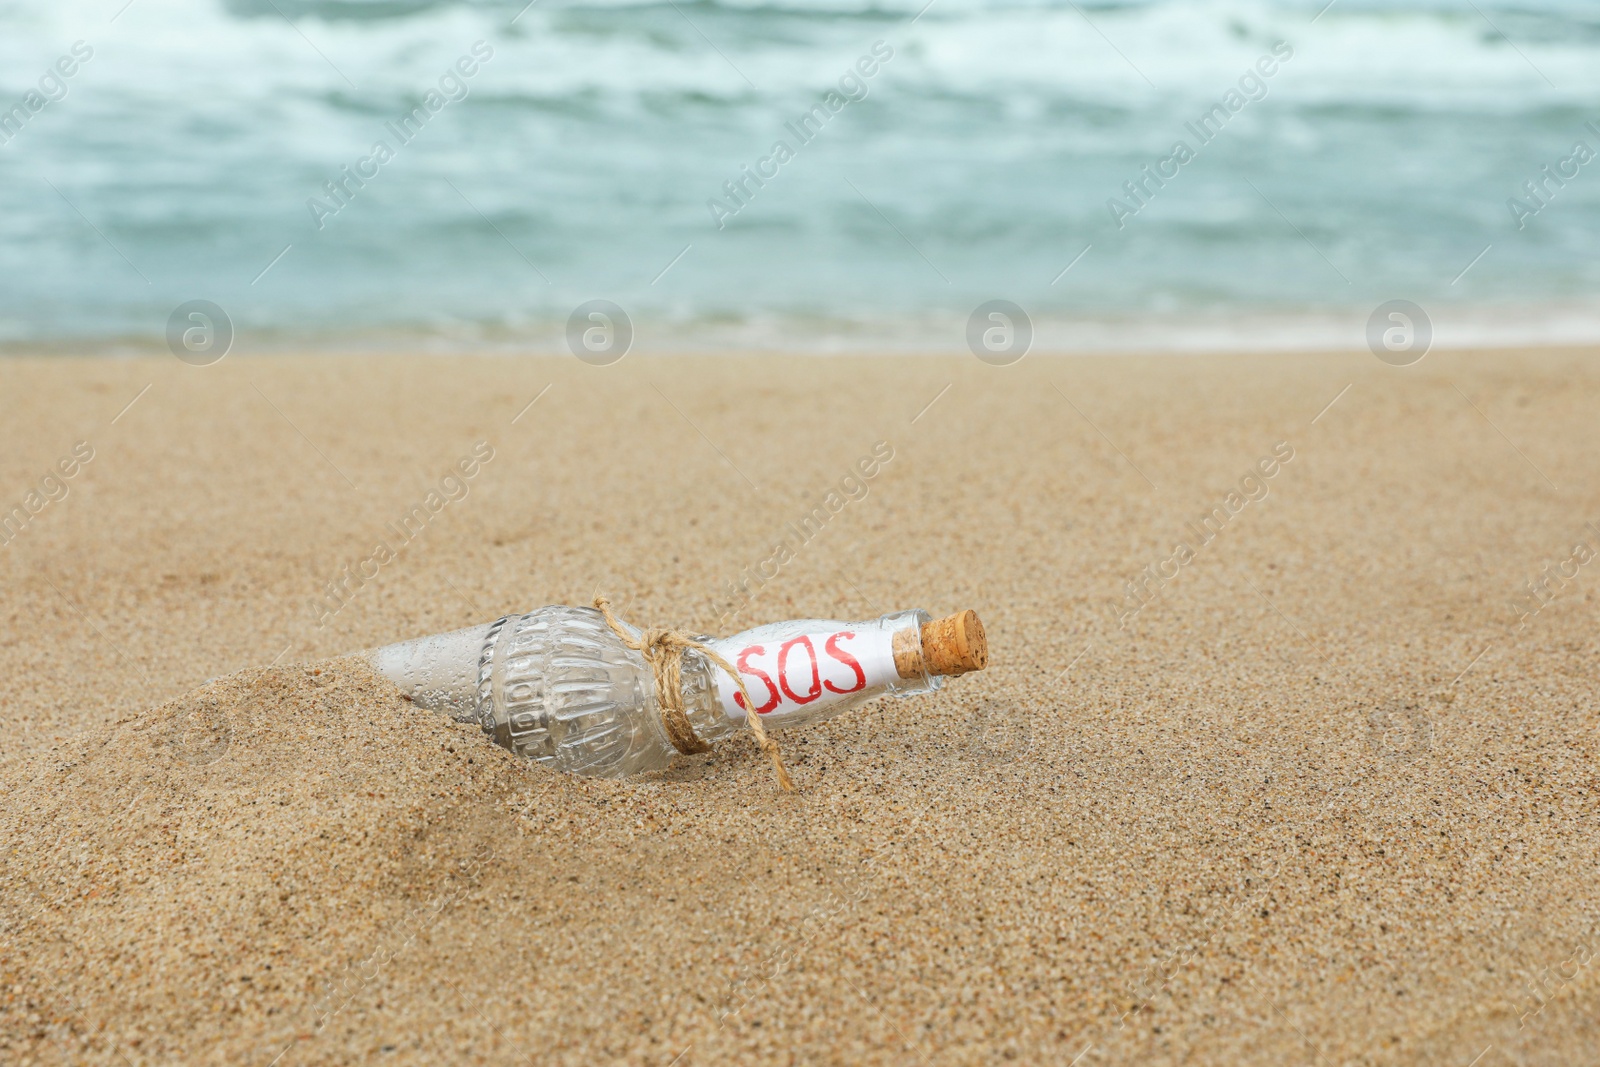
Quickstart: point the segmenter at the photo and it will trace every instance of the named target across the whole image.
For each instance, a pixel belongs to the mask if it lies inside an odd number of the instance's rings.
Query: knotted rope
[[[756,705],[738,671],[723,657],[708,645],[681,631],[668,628],[648,628],[637,639],[617,620],[606,597],[597,594],[593,603],[614,633],[630,648],[640,652],[653,673],[655,693],[663,725],[673,746],[681,753],[691,755],[710,751],[711,747],[696,734],[688,717],[682,690],[682,658],[685,650],[694,649],[704,655],[731,678],[743,697],[747,721],[758,745],[771,761],[782,789],[791,792],[794,786],[782,760],[778,745],[767,733],[755,709]]]

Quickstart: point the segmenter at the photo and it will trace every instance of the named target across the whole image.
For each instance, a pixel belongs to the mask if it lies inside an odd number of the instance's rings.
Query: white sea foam
[[[1505,202],[1540,164],[1562,156],[1600,114],[1600,8],[1576,1],[1342,0],[1313,21],[1321,0],[1156,0],[1087,6],[993,0],[740,0],[686,4],[622,2],[441,3],[389,16],[399,5],[251,0],[63,0],[49,5],[0,2],[0,106],[22,99],[37,75],[79,39],[96,50],[63,99],[34,115],[1,151],[0,337],[22,340],[160,335],[170,308],[197,296],[221,302],[247,335],[474,331],[558,344],[563,315],[582,300],[605,295],[671,335],[760,337],[763,324],[782,323],[787,346],[830,347],[856,332],[930,340],[918,323],[959,324],[978,301],[1003,295],[1094,347],[1118,347],[1126,323],[1165,322],[1148,344],[1239,346],[1212,320],[1284,321],[1291,340],[1320,318],[1360,321],[1375,304],[1400,295],[1439,310],[1442,344],[1458,307],[1544,308],[1545,326],[1515,316],[1519,335],[1587,336],[1583,309],[1599,285],[1600,181],[1584,174],[1519,232]],[[772,188],[718,232],[704,208],[730,174],[767,151],[783,119],[818,101],[845,65],[880,37],[896,50],[865,101],[842,112]],[[446,64],[479,37],[493,41],[497,59],[358,200],[317,232],[305,206],[339,165],[367,152],[384,119],[415,106]],[[1296,56],[1170,189],[1116,231],[1105,208],[1129,175],[1185,137],[1184,123],[1280,39]],[[1088,244],[1095,249],[1059,281],[1061,269]]]

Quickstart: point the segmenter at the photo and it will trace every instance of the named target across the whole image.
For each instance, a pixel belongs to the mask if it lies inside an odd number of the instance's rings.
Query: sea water
[[[342,0],[0,0],[0,341],[18,347],[158,341],[180,302],[211,299],[230,315],[242,346],[303,343],[478,344],[561,351],[568,314],[587,299],[611,299],[631,316],[639,348],[961,348],[967,316],[985,299],[1013,300],[1036,321],[1039,346],[1073,348],[1359,345],[1366,316],[1382,300],[1408,298],[1426,307],[1443,339],[1600,337],[1600,161],[1579,162],[1578,143],[1600,153],[1600,5],[1584,0],[1082,0],[669,0],[665,2]]]

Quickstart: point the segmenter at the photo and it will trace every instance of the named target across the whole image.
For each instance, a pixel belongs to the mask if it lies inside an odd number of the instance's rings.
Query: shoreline
[[[1055,356],[1280,354],[1288,357],[1366,351],[1370,306],[1282,311],[1223,309],[1191,312],[1072,316],[1040,312],[1023,300],[1033,326],[1030,355]],[[690,319],[637,315],[630,357],[824,356],[857,358],[879,356],[956,356],[967,354],[966,319],[955,314],[914,313],[891,318],[827,318],[798,314],[760,316],[739,322],[717,317]],[[435,328],[352,328],[347,332],[292,333],[237,324],[232,355],[364,355],[402,353],[431,356],[471,354],[568,357],[565,320],[526,319],[513,324],[464,320]],[[1572,303],[1486,307],[1475,303],[1429,304],[1423,312],[1430,317],[1433,353],[1473,353],[1600,347],[1600,306]],[[30,356],[131,358],[168,352],[160,334],[47,339],[0,338],[0,360]]]

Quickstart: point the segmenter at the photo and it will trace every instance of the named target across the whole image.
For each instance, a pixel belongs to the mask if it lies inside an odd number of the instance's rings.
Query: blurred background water
[[[1064,3],[1018,0],[704,0],[641,2],[374,0],[0,0],[0,342],[23,349],[156,344],[175,305],[204,297],[229,311],[242,344],[561,347],[567,313],[589,298],[614,300],[633,316],[640,348],[961,348],[966,317],[981,300],[1008,298],[1034,316],[1041,346],[1061,348],[1360,346],[1367,314],[1381,301],[1407,297],[1428,309],[1443,342],[1600,339],[1600,160],[1583,167],[1520,227],[1507,202],[1583,142],[1600,152],[1600,3],[1580,0],[1162,0]],[[1293,52],[1208,145],[1187,128],[1280,41]],[[876,48],[891,54],[808,144],[787,128]],[[1107,204],[1182,140],[1198,154],[1120,226]],[[741,207],[724,190],[781,139],[795,152]],[[341,207],[325,187],[345,166],[370,174]],[[430,100],[440,107],[407,142],[389,125]],[[445,78],[463,56],[475,74]]]

